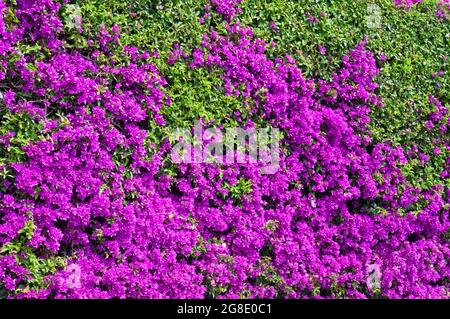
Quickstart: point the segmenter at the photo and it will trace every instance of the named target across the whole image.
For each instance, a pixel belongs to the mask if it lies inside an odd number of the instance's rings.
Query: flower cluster
[[[422,2],[424,0],[394,0],[394,5],[398,6],[407,7],[405,8],[410,8],[414,5]]]
[[[12,176],[1,177],[0,216],[0,292],[12,297],[57,298],[318,298],[334,297],[449,298],[450,250],[448,237],[450,193],[448,186],[450,157],[442,172],[442,184],[423,190],[408,182],[400,168],[413,158],[427,159],[419,150],[406,151],[400,146],[375,142],[368,127],[371,109],[384,106],[375,82],[379,71],[375,56],[366,49],[367,38],[343,56],[341,66],[329,80],[306,78],[291,56],[268,58],[266,41],[255,37],[251,28],[236,21],[237,6],[241,1],[211,1],[212,8],[226,19],[223,33],[213,30],[203,36],[201,45],[188,54],[176,43],[168,56],[168,64],[185,63],[192,68],[204,68],[221,75],[224,94],[238,97],[251,111],[252,119],[241,119],[239,111],[234,114],[245,125],[258,125],[259,120],[283,131],[279,168],[274,174],[262,174],[258,163],[220,165],[216,163],[183,163],[176,165],[167,161],[171,146],[167,139],[150,146],[147,139],[150,131],[167,124],[160,112],[167,100],[162,87],[169,85],[151,61],[157,55],[120,45],[120,29],[101,27],[97,39],[90,39],[82,50],[67,44],[59,14],[61,3],[51,0],[18,0],[17,5],[7,6],[0,0],[0,87],[7,87],[1,102],[10,113],[24,113],[43,125],[43,138],[24,147],[26,161],[5,164]],[[42,284],[31,290],[23,288],[36,279],[23,262],[23,253],[9,248],[18,240],[24,240],[26,249],[42,259],[61,257],[66,264],[46,274]],[[449,132],[448,111],[435,96],[428,98],[437,111],[429,114],[427,128]],[[379,270],[378,286],[368,283],[374,264]],[[432,142],[446,152],[450,149],[448,138]],[[8,147],[12,133],[0,137],[0,149]],[[23,43],[39,45],[39,50],[21,51]],[[413,213],[413,206],[422,206],[419,214]],[[72,269],[80,269],[74,283]]]
[[[438,1],[436,10],[435,15],[438,19],[444,20],[448,19],[450,10],[450,0],[440,0]],[[394,4],[395,6],[402,7],[406,9],[411,9],[411,7],[417,4],[419,4],[423,2],[423,0],[394,0]]]
[[[438,18],[444,19],[448,19],[450,14],[450,0],[440,0],[438,4],[438,8],[435,14]]]

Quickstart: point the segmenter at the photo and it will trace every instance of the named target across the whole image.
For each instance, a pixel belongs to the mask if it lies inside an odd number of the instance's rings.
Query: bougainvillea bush
[[[450,298],[450,122],[449,1],[266,1],[234,0],[112,1],[0,0],[0,298]],[[176,141],[169,137],[174,128],[192,129],[195,122],[221,128],[277,128],[280,132],[278,170],[264,175],[260,163],[174,162],[170,155]]]

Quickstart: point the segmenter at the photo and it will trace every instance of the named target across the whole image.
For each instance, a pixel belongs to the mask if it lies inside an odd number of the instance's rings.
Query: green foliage
[[[227,189],[229,192],[229,196],[234,202],[238,204],[242,202],[242,197],[246,195],[246,194],[250,194],[252,190],[252,180],[248,180],[244,178],[240,178],[237,182],[237,183],[233,185],[229,185],[229,184],[225,182],[222,187],[224,188],[222,189]]]
[[[277,292],[274,298],[283,298],[287,294],[295,290],[286,284],[284,280],[277,272],[273,265],[271,265],[271,257],[264,257],[260,262],[260,266],[263,271],[257,276],[256,282],[261,286],[270,286],[275,288]]]
[[[25,158],[25,154],[22,147],[26,146],[31,142],[35,142],[45,138],[41,133],[42,127],[42,123],[38,123],[31,118],[28,114],[20,113],[13,113],[7,111],[2,115],[1,115],[0,136],[13,132],[15,134],[10,140],[10,146],[4,146],[0,145],[0,166],[8,163],[19,162],[23,162]]]
[[[239,99],[233,96],[225,96],[221,89],[223,86],[220,78],[218,72],[210,73],[205,69],[191,69],[184,63],[176,63],[165,76],[169,83],[165,91],[172,98],[172,104],[161,111],[170,126],[188,128],[192,127],[195,121],[202,117],[207,122],[214,120],[224,123],[228,123],[229,126],[237,126],[237,122],[231,118],[231,113],[238,109],[244,113],[248,110]]]
[[[109,1],[97,0],[79,0],[77,2],[81,8],[83,19],[83,28],[93,36],[98,29],[99,25],[103,24],[109,26],[116,24],[120,26],[123,35],[121,39],[122,44],[127,45],[138,45],[149,50],[157,50],[163,52],[169,51],[172,47],[173,43],[179,43],[186,47],[198,44],[200,42],[202,34],[207,32],[206,26],[200,24],[198,20],[204,12],[202,1],[192,0],[150,0],[128,1],[113,0]]]
[[[48,253],[40,252],[36,249],[32,248],[28,244],[34,233],[36,228],[31,215],[30,218],[25,224],[23,228],[18,232],[18,236],[10,242],[0,247],[0,256],[10,255],[14,257],[17,264],[25,268],[28,272],[26,281],[18,283],[16,289],[12,294],[23,293],[33,290],[37,291],[48,286],[49,283],[46,279],[47,276],[55,273],[58,269],[66,266],[65,258],[53,256]],[[2,296],[2,290],[0,286],[0,299]]]

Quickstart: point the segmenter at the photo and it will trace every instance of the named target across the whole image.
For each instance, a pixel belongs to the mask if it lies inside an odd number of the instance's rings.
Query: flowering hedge
[[[281,45],[259,36],[260,29],[246,22],[246,1],[212,0],[199,4],[194,28],[198,39],[142,48],[122,41],[121,29],[117,25],[86,29],[83,10],[68,1],[40,0],[0,1],[0,89],[1,93],[0,160],[0,298],[347,298],[449,298],[450,162],[448,81],[448,58],[440,58],[443,70],[437,70],[432,79],[443,79],[426,96],[427,111],[421,110],[423,137],[420,143],[399,143],[379,138],[372,125],[385,107],[383,96],[385,73],[394,57],[371,52],[371,36],[363,36],[341,57],[331,57],[327,42],[313,47],[319,60],[338,65],[326,76],[305,73],[297,57],[276,47]],[[259,164],[176,163],[170,162],[171,141],[166,137],[171,128],[189,125],[197,117],[212,125],[256,127],[271,125],[283,131],[278,172],[268,175],[261,174]],[[445,0],[432,8],[434,26],[446,31]],[[417,179],[418,167],[427,167],[433,173],[433,183]],[[328,15],[307,12],[305,21],[313,27]],[[277,35],[284,32],[275,19],[266,23],[266,33]],[[220,109],[187,105],[218,101]],[[379,274],[377,285],[370,282],[375,268]],[[162,4],[152,9],[170,13]],[[138,16],[132,11],[129,20]]]

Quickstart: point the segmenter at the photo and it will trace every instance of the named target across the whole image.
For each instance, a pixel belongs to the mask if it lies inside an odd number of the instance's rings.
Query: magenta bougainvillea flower
[[[427,156],[418,149],[406,151],[398,145],[374,142],[369,126],[371,111],[384,107],[376,79],[379,73],[378,62],[388,60],[384,54],[377,60],[364,39],[346,54],[330,79],[307,78],[290,55],[274,57],[267,53],[269,45],[236,19],[241,1],[211,0],[206,9],[222,16],[227,27],[220,32],[212,29],[203,36],[202,45],[188,52],[176,43],[164,59],[169,68],[185,62],[190,68],[218,72],[223,82],[223,94],[232,95],[248,102],[253,115],[283,132],[278,170],[273,174],[261,174],[260,163],[183,163],[176,165],[167,161],[172,146],[167,138],[149,146],[147,138],[149,130],[165,128],[167,120],[161,111],[171,103],[163,88],[171,84],[150,60],[159,58],[158,52],[144,52],[139,48],[120,45],[120,28],[100,27],[96,38],[90,39],[82,50],[68,43],[60,16],[61,2],[50,0],[17,0],[13,8],[0,0],[0,76],[2,95],[1,104],[11,113],[29,115],[33,122],[42,124],[41,137],[23,147],[24,161],[3,164],[0,169],[10,171],[10,175],[1,178],[0,218],[0,290],[11,297],[36,298],[298,298],[331,297],[367,298],[381,296],[392,298],[449,298],[450,248],[448,239],[450,191],[444,182],[426,190],[408,182],[400,169],[411,160],[426,162]],[[37,279],[22,263],[22,253],[9,248],[26,233],[25,249],[42,259],[59,257],[64,262],[42,278],[44,284],[28,290],[22,288]],[[436,109],[427,117],[426,128],[448,132],[447,108],[431,94],[428,102]],[[442,138],[433,142],[437,154],[450,146],[443,133]],[[0,136],[0,149],[7,148],[15,132]],[[444,181],[450,177],[450,157],[439,173]],[[21,52],[22,43],[38,44],[40,51]],[[371,285],[368,279],[376,267],[379,276],[377,285]],[[412,213],[409,207],[423,205],[419,214]],[[393,1],[409,6],[421,1]],[[318,46],[317,51],[327,56],[326,46]],[[268,28],[278,32],[278,26],[272,21]],[[116,54],[125,57],[119,62],[113,58]],[[237,186],[245,190],[237,195]],[[255,125],[250,120],[241,125]],[[317,20],[309,15],[310,23]]]

